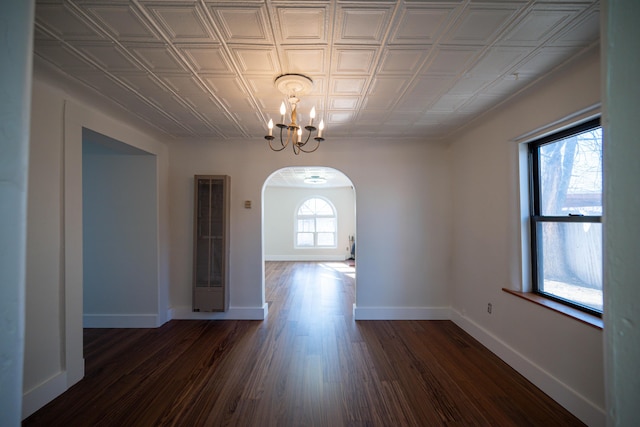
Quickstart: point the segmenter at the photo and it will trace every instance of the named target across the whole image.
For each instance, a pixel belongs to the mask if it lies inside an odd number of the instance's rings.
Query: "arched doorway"
[[[268,263],[279,262],[308,262],[323,263],[322,268],[341,274],[348,275],[354,283],[354,302],[356,269],[355,261],[356,219],[356,194],[352,181],[341,171],[327,167],[307,167],[285,167],[272,173],[265,181],[262,192],[262,242],[263,260],[265,264],[265,284],[269,273],[267,267]],[[265,293],[265,301],[269,303],[268,298]]]

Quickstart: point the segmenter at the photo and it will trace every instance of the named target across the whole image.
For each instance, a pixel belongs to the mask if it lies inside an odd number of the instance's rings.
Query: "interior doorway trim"
[[[58,381],[55,387],[47,387],[47,396],[40,396],[43,400],[50,401],[84,377],[83,338],[83,305],[82,224],[82,129],[87,128],[158,156],[157,185],[161,186],[163,172],[161,164],[166,161],[167,151],[166,147],[147,136],[109,117],[67,100],[64,102],[63,171],[62,243],[63,241],[61,279],[64,296],[61,301],[62,323],[62,341],[61,346],[63,351],[61,373],[66,381]],[[159,304],[158,317],[163,324],[167,319],[168,285],[162,286],[162,282],[169,282],[159,273]],[[164,201],[158,198],[159,229],[165,228],[163,224],[168,219],[161,213]],[[157,187],[158,195],[163,194],[162,189]]]

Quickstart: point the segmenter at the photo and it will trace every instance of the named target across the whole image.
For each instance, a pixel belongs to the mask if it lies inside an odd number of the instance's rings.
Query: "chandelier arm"
[[[280,127],[280,141],[282,148],[283,149],[287,147],[290,141],[290,130],[288,126],[282,126],[284,127]],[[285,142],[283,142],[283,130],[286,129],[287,129]]]
[[[307,144],[312,135],[313,132],[316,131],[316,127],[309,125],[307,126],[305,126],[305,128],[308,132],[307,138],[306,139],[304,143],[299,144],[299,146],[303,146]]]
[[[284,150],[286,147],[286,145],[281,146],[283,147],[278,148],[274,148],[271,142],[271,140],[268,140],[269,145],[272,150],[278,152]],[[282,145],[282,142],[281,143]]]
[[[305,141],[297,144],[300,147],[305,146],[309,140],[311,136],[311,131],[308,131],[308,134]]]
[[[312,153],[316,151],[319,148],[321,140],[316,140],[317,142],[317,146],[316,144],[315,148],[314,148],[310,150],[306,150],[304,149],[300,146],[298,147],[300,151],[304,152],[305,153]]]
[[[278,126],[280,129],[280,139],[281,147],[279,148],[274,148],[272,144],[272,139],[274,138],[268,139],[268,141],[269,145],[272,150],[278,152],[283,150],[287,147],[289,140],[287,137],[287,143],[284,143],[282,138],[283,128],[283,127]]]

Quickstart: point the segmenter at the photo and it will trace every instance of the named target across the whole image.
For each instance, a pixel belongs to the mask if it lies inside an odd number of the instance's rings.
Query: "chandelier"
[[[321,120],[318,129],[313,125],[315,117],[315,107],[312,108],[309,114],[309,123],[303,128],[307,131],[306,138],[303,138],[303,134],[302,125],[298,123],[298,104],[301,96],[307,93],[312,88],[313,83],[312,79],[301,74],[293,74],[292,73],[279,75],[274,82],[276,88],[286,96],[289,106],[290,116],[290,120],[289,124],[285,124],[285,117],[287,110],[284,100],[280,107],[281,122],[274,125],[279,129],[279,139],[280,145],[276,142],[274,147],[274,142],[273,130],[274,124],[272,119],[269,120],[268,127],[268,135],[264,136],[268,143],[270,148],[274,151],[281,151],[291,144],[294,154],[298,155],[300,152],[311,153],[318,149],[321,141],[325,141],[322,135],[325,121]],[[315,131],[318,130],[317,136],[313,137],[316,142],[315,146],[311,149],[312,143],[307,145]]]

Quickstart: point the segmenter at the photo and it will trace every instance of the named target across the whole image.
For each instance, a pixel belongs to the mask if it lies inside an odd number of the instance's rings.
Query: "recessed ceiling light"
[[[323,184],[327,182],[326,178],[316,175],[311,176],[307,177],[304,179],[304,183],[311,184]]]

